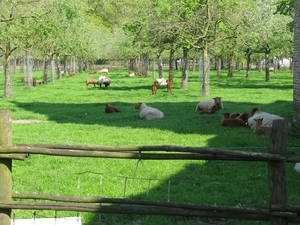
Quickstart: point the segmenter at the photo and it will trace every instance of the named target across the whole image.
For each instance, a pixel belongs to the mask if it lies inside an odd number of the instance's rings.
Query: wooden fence
[[[73,211],[102,213],[123,214],[156,215],[169,215],[203,217],[226,218],[244,220],[253,220],[270,221],[270,225],[285,225],[289,223],[300,223],[300,206],[291,206],[287,205],[286,181],[286,162],[300,162],[300,157],[286,157],[286,141],[288,126],[287,120],[277,120],[273,123],[269,146],[268,153],[262,153],[235,151],[211,148],[201,148],[174,146],[140,146],[112,147],[81,145],[58,145],[52,144],[20,145],[12,146],[12,133],[11,112],[8,110],[0,110],[0,225],[10,225],[11,221],[11,209]],[[149,160],[183,160],[187,159],[200,160],[253,161],[267,162],[268,166],[269,194],[269,205],[268,209],[251,208],[240,208],[225,206],[220,206],[193,204],[177,202],[170,202],[126,199],[122,198],[103,198],[69,197],[51,195],[23,194],[12,193],[12,160],[23,160],[27,158],[29,154],[39,154],[59,156],[84,157],[115,158]],[[44,202],[24,202],[24,199],[35,199],[44,200]],[[23,199],[22,203],[12,199]]]

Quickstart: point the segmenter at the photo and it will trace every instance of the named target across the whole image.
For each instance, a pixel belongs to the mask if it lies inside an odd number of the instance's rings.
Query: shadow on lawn
[[[292,102],[284,101],[277,101],[271,104],[261,106],[250,103],[237,104],[236,102],[224,101],[224,109],[219,111],[215,114],[208,114],[200,115],[194,111],[198,102],[175,102],[177,103],[167,102],[163,103],[159,102],[145,103],[148,105],[159,109],[164,113],[165,117],[163,121],[159,120],[146,121],[139,118],[139,110],[134,108],[135,104],[131,104],[122,102],[106,102],[122,111],[121,113],[107,114],[104,111],[106,103],[93,103],[71,104],[63,103],[23,102],[16,102],[12,101],[16,106],[24,110],[33,112],[39,114],[46,115],[49,121],[54,121],[58,123],[91,124],[96,124],[114,127],[128,127],[139,128],[148,127],[166,130],[170,130],[177,133],[189,134],[192,133],[206,133],[209,131],[203,131],[203,125],[211,124],[216,130],[219,126],[224,112],[228,112],[233,113],[237,112],[242,113],[246,112],[250,114],[251,109],[254,107],[260,107],[262,111],[265,111],[277,114],[292,121]],[[213,129],[211,129],[210,133],[215,133]]]
[[[186,163],[180,171],[166,179],[146,179],[143,175],[141,170],[139,174],[139,168],[147,167],[151,171],[151,162],[140,161],[139,164],[136,177],[124,177],[125,182],[120,180],[119,183],[124,185],[124,195],[118,196],[114,195],[119,198],[126,198],[136,200],[145,200],[167,202],[177,202],[206,205],[224,205],[234,207],[238,205],[245,205],[260,208],[266,208],[268,200],[267,172],[265,164],[252,162],[246,165],[242,162],[224,161],[214,161]],[[119,214],[103,214],[95,214],[92,218],[88,220],[87,225],[106,224],[188,224],[201,224],[205,222],[208,224],[233,224],[231,219],[211,218],[188,216],[157,216]],[[161,161],[162,168],[167,168],[168,161]],[[133,194],[138,186],[140,194]],[[103,192],[103,197],[110,197]],[[153,209],[157,209],[154,205],[149,207]],[[255,165],[255,170],[252,169]]]

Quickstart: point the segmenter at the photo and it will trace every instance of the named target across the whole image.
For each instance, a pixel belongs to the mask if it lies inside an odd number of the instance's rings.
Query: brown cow
[[[94,84],[94,88],[96,85],[99,85],[98,80],[91,78],[87,78],[86,81],[86,86],[87,88],[89,84]]]
[[[154,81],[153,85],[151,87],[152,95],[155,94],[156,94],[157,90],[157,81]]]
[[[166,80],[167,86],[167,90],[168,92],[172,92],[172,82],[170,80]]]
[[[118,109],[113,107],[109,104],[106,104],[105,111],[105,113],[111,113],[122,112]]]

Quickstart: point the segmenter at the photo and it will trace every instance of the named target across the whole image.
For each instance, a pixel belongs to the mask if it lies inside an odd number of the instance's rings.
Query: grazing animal
[[[164,118],[164,114],[159,110],[155,108],[148,106],[145,103],[141,102],[140,102],[135,105],[135,109],[139,109],[140,110],[140,114],[139,115],[141,119],[151,120],[156,119],[160,119]]]
[[[172,82],[170,80],[166,80],[167,86],[167,92],[172,92]]]
[[[98,85],[98,80],[91,78],[87,78],[86,81],[86,86],[87,88],[89,84],[93,84],[95,88],[96,85]]]
[[[218,110],[216,105],[215,105],[210,109],[205,109],[199,112],[199,114],[215,114],[217,111]]]
[[[152,95],[155,94],[156,94],[157,90],[157,81],[154,81],[154,82],[151,87]]]
[[[269,135],[271,134],[272,127],[270,126],[265,126],[262,124],[263,118],[258,118],[253,120],[256,122],[256,125],[254,129],[254,133],[260,134],[264,134]]]
[[[157,81],[159,86],[163,86],[167,85],[166,79],[162,78],[159,78],[155,80]]]
[[[207,100],[201,101],[201,102],[197,104],[196,109],[196,111],[201,111],[205,109],[210,109],[214,106],[212,105],[216,105],[218,109],[219,110],[223,109],[223,104],[221,100],[222,97],[215,97],[215,98]]]
[[[253,116],[248,119],[248,126],[252,129],[254,130],[256,124],[254,119],[261,118],[263,118],[262,125],[265,126],[272,126],[274,120],[278,119],[282,119],[283,120],[284,118],[274,114],[272,114],[265,112],[260,111],[260,109],[258,108],[252,108],[251,113]],[[289,122],[289,126],[291,129],[291,126]]]
[[[105,113],[111,113],[122,112],[118,109],[113,107],[109,104],[106,104],[105,111]]]
[[[102,69],[96,72],[99,74],[105,73],[108,74],[108,69]]]
[[[34,78],[33,78],[29,80],[29,83],[33,86],[35,87],[37,84],[37,80]],[[25,84],[27,84],[28,83],[27,78],[20,78],[21,81]]]
[[[76,73],[75,72],[71,72],[69,76],[71,77],[76,75]]]
[[[230,118],[230,113],[224,113],[223,116],[221,123],[221,126],[238,127],[236,126],[246,126],[246,124],[242,119],[238,118]]]
[[[92,71],[90,72],[88,73],[90,74],[97,74],[97,71]]]
[[[98,80],[98,86],[99,84],[100,88],[103,83],[105,86],[106,87],[110,86],[111,80],[109,77],[104,76],[100,76]]]

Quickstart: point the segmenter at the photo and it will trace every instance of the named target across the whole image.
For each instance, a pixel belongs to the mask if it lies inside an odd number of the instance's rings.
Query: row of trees
[[[141,0],[137,1],[121,0],[117,1],[109,0],[5,0],[0,2],[0,53],[4,57],[5,79],[4,97],[9,98],[11,85],[10,64],[12,57],[30,55],[44,59],[44,82],[48,81],[48,66],[50,61],[55,61],[58,75],[60,77],[60,62],[64,62],[71,57],[76,57],[80,69],[89,61],[94,61],[100,59],[129,59],[132,63],[132,69],[136,69],[135,59],[139,57],[144,61],[144,75],[148,76],[148,67],[150,58],[158,61],[159,76],[163,77],[162,60],[167,58],[169,62],[169,79],[173,80],[174,58],[182,57],[182,76],[181,89],[188,89],[188,63],[190,58],[197,58],[201,55],[203,62],[203,79],[202,96],[209,96],[209,56],[218,61],[226,55],[229,64],[228,76],[233,76],[233,61],[244,61],[248,64],[246,77],[250,77],[250,61],[265,57],[267,63],[270,55],[278,57],[293,57],[293,33],[288,25],[292,20],[292,16],[274,12],[278,9],[282,13],[286,7],[282,7],[282,1],[275,4],[273,0],[240,1],[228,0]],[[266,81],[270,81],[268,66],[266,64]]]

